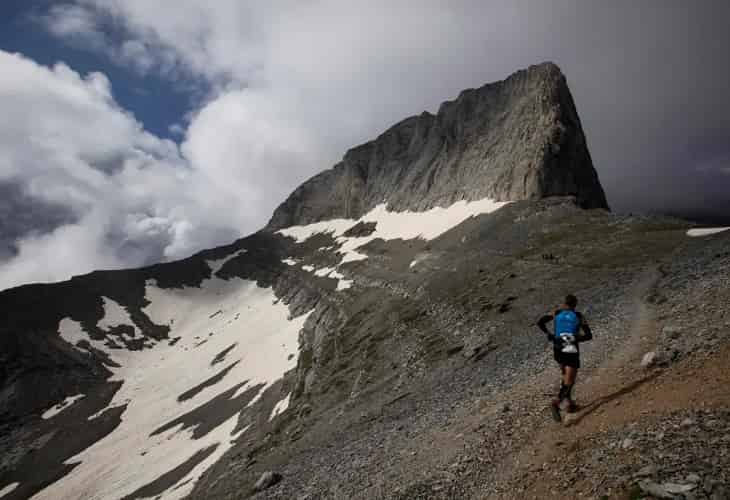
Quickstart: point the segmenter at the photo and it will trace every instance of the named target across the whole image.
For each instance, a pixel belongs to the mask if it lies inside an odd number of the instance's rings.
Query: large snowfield
[[[447,207],[436,207],[423,212],[413,212],[409,211],[397,212],[388,211],[386,203],[380,204],[359,219],[334,219],[301,226],[294,226],[277,231],[282,235],[290,237],[301,243],[318,233],[329,233],[341,246],[339,251],[342,255],[341,264],[368,258],[356,249],[376,239],[390,240],[397,239],[405,240],[419,238],[427,240],[433,239],[458,225],[470,217],[493,212],[510,202],[497,202],[491,199],[484,199],[471,202],[459,201]],[[348,237],[343,234],[353,226],[360,223],[376,223],[375,230],[370,235],[358,237]],[[288,263],[293,262],[287,258]]]
[[[121,423],[114,431],[65,463],[80,463],[67,476],[33,496],[37,500],[122,498],[133,493],[175,470],[189,471],[151,496],[167,500],[183,498],[189,494],[202,474],[221,457],[254,422],[239,422],[239,408],[230,409],[230,404],[250,405],[257,401],[263,392],[296,365],[298,357],[298,335],[310,313],[290,319],[288,307],[279,301],[271,289],[260,288],[254,282],[236,278],[228,280],[212,277],[197,287],[162,289],[152,279],[146,283],[146,298],[150,304],[142,310],[155,324],[170,326],[169,341],[145,340],[145,348],[137,351],[109,347],[104,340],[92,340],[78,322],[66,317],[59,323],[59,333],[63,339],[82,350],[86,340],[94,348],[107,353],[120,368],[111,368],[114,380],[124,381],[108,408],[125,407]],[[470,217],[495,211],[507,203],[486,199],[473,202],[460,201],[446,208],[436,208],[423,212],[389,212],[385,204],[381,204],[359,219],[338,219],[283,229],[278,232],[301,243],[316,233],[331,233],[340,245],[341,264],[368,258],[357,249],[375,239],[434,239]],[[105,314],[96,326],[107,332],[119,325],[131,325],[134,338],[142,334],[124,307],[108,297],[102,297]],[[303,264],[302,269],[315,275],[338,280],[337,290],[346,290],[353,284],[335,267],[318,268]],[[207,404],[220,404],[222,398],[229,402],[224,418],[189,414]],[[367,236],[347,237],[343,233],[359,222],[376,223],[375,230]],[[288,407],[290,394],[283,394],[268,417],[273,419]],[[45,416],[53,418],[77,399],[72,398],[46,412]],[[207,261],[214,275],[234,254],[223,260]],[[103,410],[89,417],[90,425],[104,414]],[[301,262],[290,258],[283,261],[291,267]],[[206,419],[205,425],[195,419]]]
[[[83,339],[107,353],[121,368],[112,368],[114,380],[122,380],[123,384],[109,407],[127,405],[121,424],[110,434],[71,459],[67,463],[81,462],[71,473],[32,497],[38,499],[110,499],[124,497],[182,465],[201,453],[208,455],[182,478],[161,494],[162,499],[178,499],[188,495],[203,472],[218,460],[231,447],[232,441],[248,427],[234,433],[240,416],[237,412],[204,434],[193,437],[197,425],[169,424],[228,391],[230,401],[254,387],[257,395],[246,404],[253,404],[265,390],[296,365],[298,354],[298,334],[309,314],[290,319],[288,307],[277,300],[272,290],[258,287],[255,282],[239,279],[223,280],[215,277],[203,282],[199,288],[161,289],[151,280],[146,287],[146,297],[151,303],[143,310],[155,323],[170,326],[170,339],[181,338],[177,341],[151,342],[151,347],[140,351],[108,348],[103,341],[91,340],[78,323],[69,318],[63,319],[59,327],[62,338],[74,345]],[[103,297],[105,316],[97,325],[104,330],[120,324],[135,326],[126,310],[111,299]],[[286,408],[289,396],[282,394],[282,400],[273,412],[278,413]],[[222,266],[224,261],[208,262],[214,273]]]

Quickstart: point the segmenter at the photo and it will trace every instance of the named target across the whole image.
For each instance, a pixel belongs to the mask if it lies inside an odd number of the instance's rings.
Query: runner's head
[[[577,305],[578,301],[576,297],[574,295],[570,294],[566,296],[565,301],[565,305],[569,307],[571,309],[575,309]]]

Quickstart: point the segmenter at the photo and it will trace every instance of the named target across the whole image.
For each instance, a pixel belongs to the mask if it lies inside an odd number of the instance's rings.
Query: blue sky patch
[[[111,81],[114,98],[120,106],[134,115],[148,131],[162,138],[168,138],[180,143],[181,134],[171,132],[170,127],[176,124],[184,126],[185,115],[195,108],[208,90],[207,82],[200,80],[190,80],[174,82],[152,71],[144,75],[133,69],[117,65],[105,55],[83,49],[75,44],[62,41],[46,31],[38,19],[55,3],[48,0],[29,2],[22,0],[4,0],[2,8],[3,14],[0,18],[0,49],[10,52],[18,52],[42,65],[51,66],[61,61],[83,76],[93,71],[104,73]]]

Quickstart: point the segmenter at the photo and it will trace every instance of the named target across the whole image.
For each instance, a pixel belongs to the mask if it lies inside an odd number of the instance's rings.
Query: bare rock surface
[[[439,206],[447,206],[457,201],[490,198],[500,201],[524,200],[552,196],[575,196],[581,206],[588,208],[609,208],[594,168],[576,109],[565,78],[558,67],[551,63],[544,63],[516,73],[503,81],[464,91],[454,100],[442,103],[436,115],[425,113],[401,121],[373,140],[348,151],[340,163],[303,183],[275,211],[267,227],[271,230],[333,218],[358,218],[385,200],[392,211],[421,211]]]

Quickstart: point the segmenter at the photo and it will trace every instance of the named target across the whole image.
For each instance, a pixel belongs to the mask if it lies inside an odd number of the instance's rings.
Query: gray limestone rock
[[[728,500],[729,497],[730,499],[730,494],[727,489],[723,486],[717,486],[710,496],[710,500]]]
[[[675,498],[675,494],[691,491],[694,487],[693,485],[679,485],[671,483],[659,484],[649,480],[642,480],[637,483],[643,493],[651,495],[654,497],[664,499],[671,499]]]
[[[397,123],[374,140],[349,150],[340,163],[308,180],[294,191],[275,211],[267,227],[271,230],[338,217],[357,218],[385,200],[391,210],[424,210],[439,206],[447,206],[459,200],[475,200],[488,197],[501,201],[512,201],[557,196],[574,196],[581,206],[587,208],[609,208],[593,165],[579,118],[564,75],[554,63],[544,63],[515,73],[505,80],[461,92],[457,99],[443,103],[436,115],[425,112]]]
[[[268,471],[264,472],[254,486],[254,490],[258,492],[266,489],[274,485],[279,482],[283,478],[279,473]]]
[[[644,368],[649,368],[656,364],[657,357],[656,352],[652,351],[646,353],[643,357],[641,361],[641,366]]]

